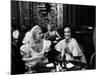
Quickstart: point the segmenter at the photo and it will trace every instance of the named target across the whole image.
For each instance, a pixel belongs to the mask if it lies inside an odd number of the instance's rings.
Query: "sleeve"
[[[79,46],[79,45],[75,39],[73,41],[73,51],[72,52],[73,56],[81,56],[82,54],[82,52]]]
[[[50,50],[51,42],[52,41],[45,41],[45,52],[48,52]]]
[[[29,43],[31,35],[32,34],[28,31],[25,35],[25,36],[22,42],[24,44]]]
[[[55,49],[60,52],[61,52],[61,53],[62,58],[65,52],[64,47],[65,49],[64,45],[65,46],[61,40],[60,42],[56,44]],[[63,45],[62,46],[62,44],[63,44]]]
[[[28,57],[29,55],[29,47],[26,45],[22,45],[20,48],[20,52],[23,57]]]
[[[59,42],[55,45],[55,49],[60,52],[61,52],[61,45],[62,45],[61,41]]]
[[[74,40],[73,47],[74,47],[73,52],[73,56],[81,56],[80,61],[84,63],[86,63],[86,60],[82,50],[81,51],[80,45],[76,42],[78,41]]]

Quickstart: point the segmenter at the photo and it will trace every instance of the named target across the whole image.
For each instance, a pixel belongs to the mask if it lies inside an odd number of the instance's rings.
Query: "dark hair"
[[[71,28],[69,27],[64,27],[64,29],[63,30],[67,28],[69,28],[71,32]]]

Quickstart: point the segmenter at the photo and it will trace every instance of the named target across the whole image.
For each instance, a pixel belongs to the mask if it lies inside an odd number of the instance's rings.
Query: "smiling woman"
[[[55,49],[60,52],[61,52],[61,57],[63,60],[72,61],[74,60],[75,62],[77,60],[82,62],[85,63],[86,63],[86,60],[82,51],[77,41],[75,40],[77,39],[72,38],[71,35],[71,29],[69,27],[65,27],[64,30],[64,36],[65,38],[58,43],[56,44]],[[79,58],[76,57],[81,57]],[[65,55],[65,59],[64,57]],[[81,61],[81,59],[82,59],[82,60]]]

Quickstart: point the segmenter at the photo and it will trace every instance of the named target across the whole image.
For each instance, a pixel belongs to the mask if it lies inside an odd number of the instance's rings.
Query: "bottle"
[[[64,54],[63,60],[64,70],[66,67],[66,55]]]
[[[56,72],[59,72],[60,71],[59,64],[57,62],[56,68]]]

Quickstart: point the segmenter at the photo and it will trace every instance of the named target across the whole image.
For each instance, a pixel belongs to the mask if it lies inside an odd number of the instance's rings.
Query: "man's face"
[[[64,31],[64,35],[65,39],[67,39],[68,40],[71,36],[71,32],[70,28],[65,28]]]

